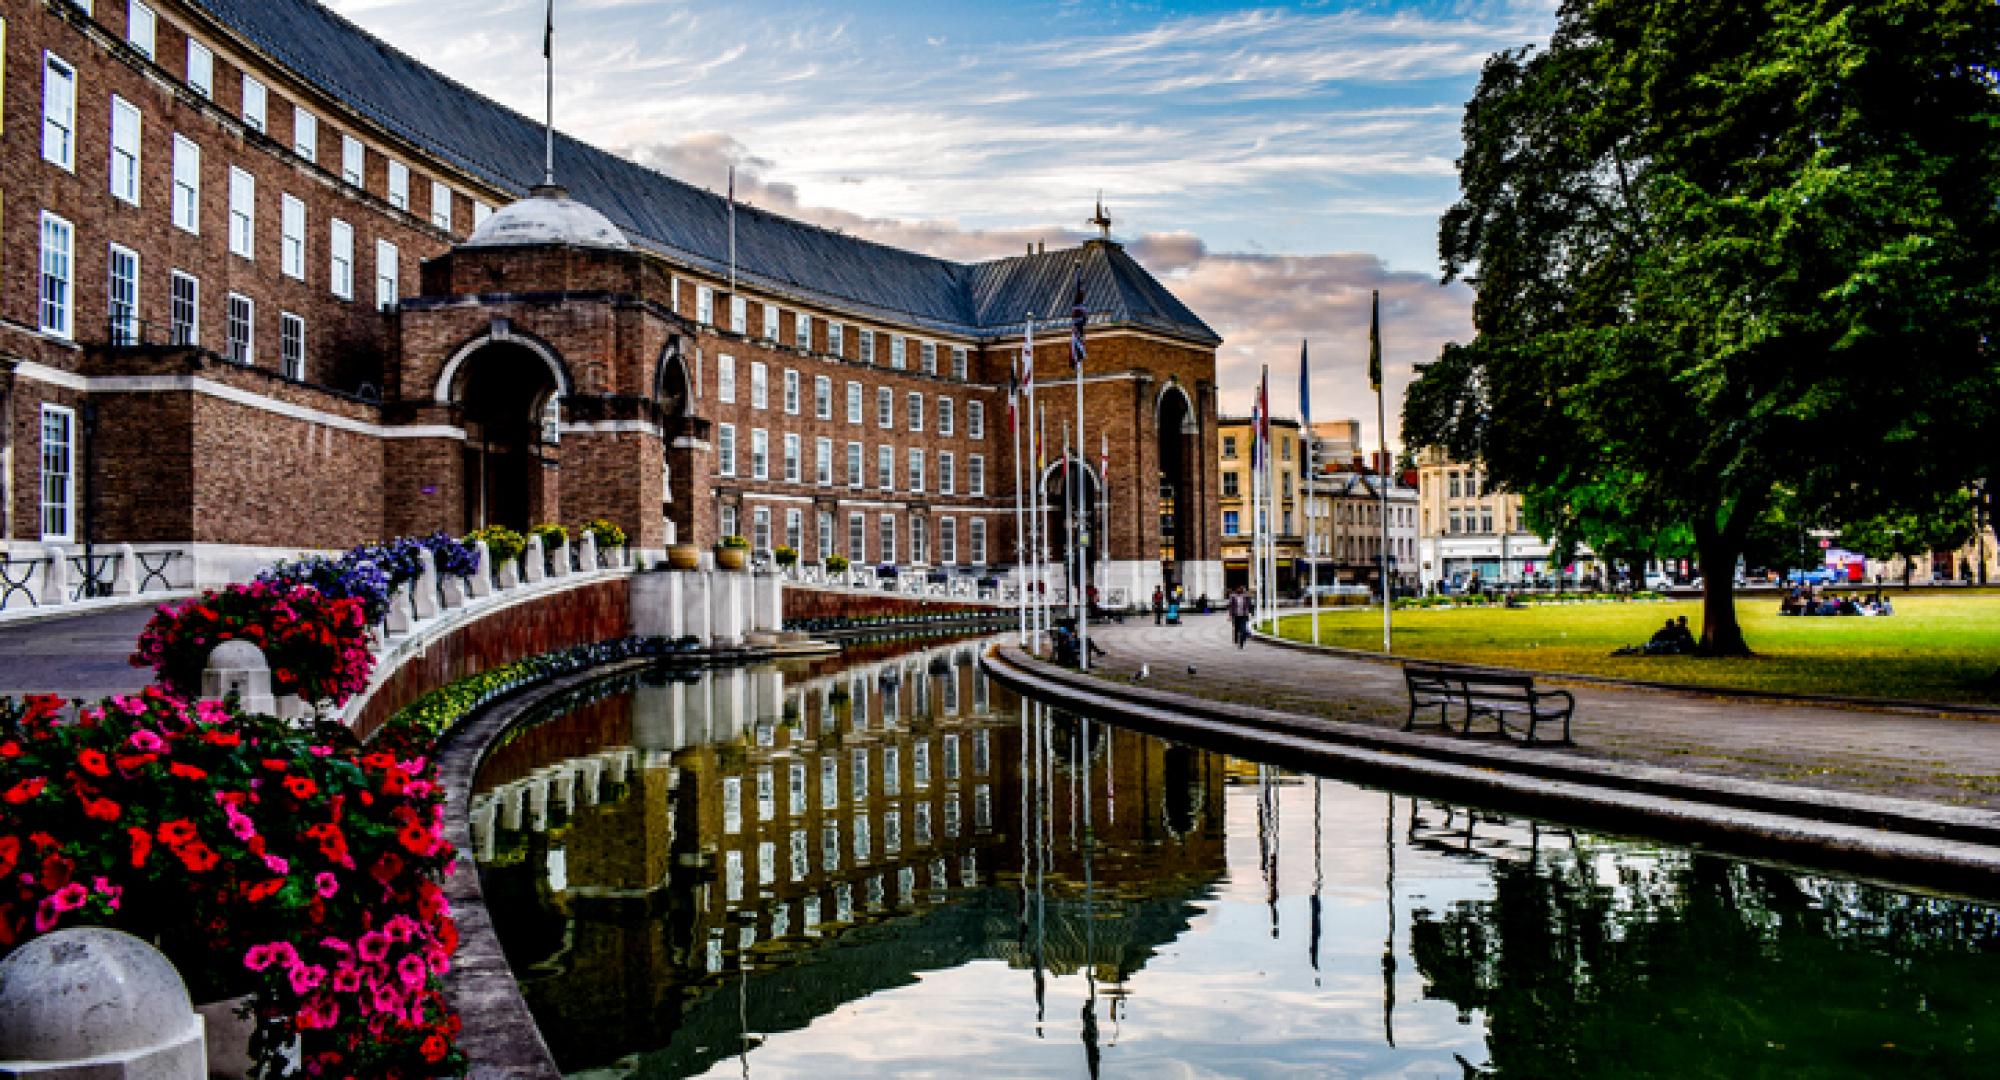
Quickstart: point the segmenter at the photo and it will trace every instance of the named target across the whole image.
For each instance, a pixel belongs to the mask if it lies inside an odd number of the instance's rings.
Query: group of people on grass
[[[1817,592],[1809,585],[1790,589],[1781,603],[1779,614],[1786,616],[1890,616],[1894,614],[1893,605],[1889,598],[1878,591],[1869,597],[1839,596]]]
[[[1698,650],[1698,641],[1689,626],[1686,616],[1668,618],[1661,629],[1642,645],[1625,647],[1614,652],[1613,656],[1650,655],[1692,655]]]

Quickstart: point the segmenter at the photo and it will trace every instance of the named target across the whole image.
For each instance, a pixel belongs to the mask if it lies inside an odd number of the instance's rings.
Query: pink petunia
[[[326,978],[327,972],[324,967],[317,965],[295,964],[286,971],[294,992],[302,997],[317,988]]]
[[[407,954],[398,962],[397,973],[405,988],[413,992],[421,990],[427,978],[428,969],[422,957],[415,954]]]
[[[356,944],[358,954],[362,960],[372,963],[379,962],[386,957],[391,941],[390,936],[378,931],[370,931],[363,934]]]
[[[166,749],[166,743],[154,731],[143,729],[137,729],[131,734],[128,741],[134,748],[142,752],[159,752]]]
[[[64,913],[80,908],[88,898],[88,891],[79,883],[69,883],[47,898],[52,901],[57,912]]]
[[[349,962],[344,961],[335,968],[332,977],[333,990],[342,993],[355,993],[362,987],[363,971]]]
[[[323,870],[315,876],[315,890],[321,898],[331,898],[339,892],[339,883],[335,874]]]
[[[266,854],[263,858],[264,863],[273,874],[282,876],[289,873],[289,863],[281,857],[273,854]]]

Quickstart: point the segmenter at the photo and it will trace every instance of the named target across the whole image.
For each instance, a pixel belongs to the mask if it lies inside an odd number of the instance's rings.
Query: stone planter
[[[698,569],[700,564],[700,551],[696,544],[672,544],[666,549],[669,568],[676,571],[690,571]]]
[[[717,569],[727,571],[742,571],[748,568],[749,549],[718,546],[714,549],[715,560]]]

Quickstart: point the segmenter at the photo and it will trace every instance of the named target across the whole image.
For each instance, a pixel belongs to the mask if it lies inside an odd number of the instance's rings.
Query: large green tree
[[[2000,8],[1990,0],[1682,0],[1565,0],[1550,45],[1493,56],[1465,113],[1460,200],[1440,222],[1444,274],[1476,285],[1475,339],[1429,365],[1405,402],[1405,432],[1415,442],[1482,459],[1495,479],[1550,506],[1592,495],[1590,511],[1630,506],[1639,533],[1680,522],[1692,531],[1706,586],[1702,648],[1709,654],[1745,653],[1727,571],[1779,492],[1840,521],[1926,504],[1990,471],[2000,376],[1989,335],[2000,291]]]

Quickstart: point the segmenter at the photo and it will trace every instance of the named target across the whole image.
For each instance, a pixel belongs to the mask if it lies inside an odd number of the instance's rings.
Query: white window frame
[[[875,334],[872,329],[862,328],[859,332],[858,358],[861,363],[872,365],[875,361]]]
[[[75,413],[71,407],[45,403],[40,406],[39,477],[40,540],[45,543],[68,543],[74,539],[76,510],[76,436]]]
[[[736,430],[734,424],[725,423],[717,425],[717,474],[724,477],[734,477],[736,473]]]
[[[410,172],[406,163],[393,159],[388,159],[386,169],[386,198],[392,207],[408,212],[409,206]]]
[[[977,517],[969,519],[969,561],[973,566],[982,567],[987,564],[987,541],[986,522],[984,518]]]
[[[752,508],[752,527],[751,538],[753,551],[761,553],[769,553],[772,546],[772,522],[770,509],[765,506],[757,506]]]
[[[946,516],[938,518],[938,557],[940,565],[951,565],[957,563],[956,518]]]
[[[330,290],[337,298],[351,301],[354,297],[354,278],[353,229],[350,224],[334,217],[329,224],[329,248]]]
[[[229,174],[229,219],[228,242],[230,253],[254,262],[256,184],[254,176],[239,167],[231,166]]]
[[[376,243],[376,305],[379,310],[392,310],[400,299],[400,280],[399,253],[396,245],[384,239],[378,239]]]
[[[952,437],[955,433],[955,402],[951,397],[942,395],[938,397],[937,408],[937,433],[944,437]]]
[[[255,361],[255,300],[241,293],[231,292],[226,295],[224,356],[232,362],[251,367]]]
[[[452,208],[453,193],[451,187],[443,181],[434,179],[431,184],[429,219],[433,226],[448,232],[452,229]]]
[[[786,509],[785,524],[785,546],[790,548],[795,552],[802,552],[804,547],[803,510],[798,507],[791,507]]]
[[[814,383],[815,391],[815,418],[825,421],[832,419],[832,379],[827,376],[821,375],[815,377]]]
[[[475,230],[482,225],[494,212],[493,207],[480,200],[474,199],[472,206],[473,226]],[[678,296],[676,291],[674,310],[678,314]]]
[[[725,504],[720,508],[719,517],[719,533],[724,537],[740,535],[738,531],[738,509],[735,505]]]
[[[736,400],[736,374],[735,357],[721,353],[718,357],[718,369],[717,402],[725,404],[734,404]]]
[[[956,491],[955,454],[951,451],[940,451],[939,458],[938,493],[944,496],[954,496]]]
[[[241,111],[244,122],[252,128],[261,133],[267,132],[268,92],[263,83],[246,74],[241,79]]]
[[[157,20],[156,14],[152,8],[139,0],[129,0],[126,39],[130,45],[149,59],[155,59]]]
[[[844,324],[830,320],[827,324],[828,330],[828,345],[827,350],[830,355],[844,359]]]
[[[847,423],[851,425],[858,425],[864,423],[863,387],[859,381],[848,381],[846,385],[846,405]]]
[[[919,391],[909,391],[906,395],[906,422],[911,433],[922,433],[924,429],[924,411],[925,395]]]
[[[172,163],[173,193],[171,219],[176,227],[195,235],[200,234],[201,160],[201,147],[185,136],[177,133],[173,137],[173,158]]]
[[[191,37],[188,41],[186,71],[186,83],[204,98],[213,98],[214,54],[209,48]]]
[[[960,381],[966,380],[968,376],[968,350],[961,346],[953,346],[952,351],[952,360],[951,377]]]
[[[850,440],[847,444],[847,487],[858,491],[865,486],[865,464],[863,443]]]
[[[909,447],[907,453],[908,491],[913,494],[922,494],[926,489],[926,468],[925,451],[918,447]]]
[[[764,339],[772,344],[776,344],[780,341],[782,332],[782,321],[780,309],[776,304],[765,302],[762,304],[763,312],[761,332]]]
[[[877,387],[876,402],[877,425],[880,429],[893,430],[894,426],[894,392],[892,388],[887,386]]]
[[[892,564],[896,561],[897,535],[896,519],[893,514],[883,513],[878,518],[878,559],[885,564]]]
[[[815,446],[816,485],[820,487],[831,487],[833,479],[833,460],[832,440],[828,437],[816,437]]]
[[[141,276],[141,262],[139,254],[131,249],[114,243],[109,245],[106,270],[107,282],[107,325],[111,343],[115,345],[129,345],[138,343],[139,321],[138,289]],[[119,274],[121,263],[129,273]]]
[[[968,455],[967,491],[968,497],[981,498],[986,496],[984,456],[980,454]]]
[[[306,273],[306,207],[302,200],[288,193],[281,193],[281,271],[284,276],[303,281]]]
[[[140,205],[143,131],[143,114],[138,107],[120,96],[112,95],[110,110],[109,167],[109,191],[114,198],[134,206]]]
[[[38,280],[38,324],[41,331],[66,339],[74,338],[76,294],[75,228],[69,220],[47,211],[40,214]]]
[[[848,530],[848,558],[853,566],[867,566],[866,547],[866,514],[858,511],[853,511],[849,513]]]
[[[924,518],[913,514],[909,523],[910,535],[909,558],[912,565],[926,565],[927,532]]]
[[[366,152],[365,145],[351,134],[342,133],[341,175],[344,181],[355,187],[360,188],[365,186],[365,174]]]
[[[985,418],[984,401],[973,400],[967,403],[967,431],[966,438],[974,440],[983,440],[985,436]]]
[[[748,309],[747,298],[733,293],[730,297],[730,321],[729,328],[732,333],[747,336],[747,315]]]
[[[799,415],[801,408],[800,375],[797,370],[787,368],[783,373],[784,412],[788,415]]]
[[[783,476],[785,483],[800,484],[802,477],[802,440],[800,434],[787,432],[783,436]]]
[[[877,451],[876,476],[878,489],[886,493],[894,491],[895,463],[894,447],[888,444],[878,444]]]
[[[834,514],[829,511],[822,511],[816,514],[816,548],[819,560],[823,562],[833,551],[834,529]]]
[[[890,349],[890,366],[895,370],[905,370],[907,366],[907,339],[901,335],[889,335]]]
[[[169,342],[176,345],[198,346],[200,341],[200,282],[198,278],[181,270],[174,270],[170,272]],[[182,285],[186,286],[186,321],[182,323]],[[184,325],[186,334],[180,332]]]
[[[303,316],[287,311],[282,311],[280,320],[281,328],[281,372],[285,377],[298,381],[305,381],[306,357],[306,324]]]
[[[751,361],[750,372],[751,408],[761,410],[768,409],[768,369],[766,364],[760,361]]]
[[[795,314],[794,321],[794,346],[802,351],[810,352],[812,345],[812,318],[808,312],[800,311]]]
[[[714,293],[713,289],[706,285],[698,285],[696,291],[696,322],[702,326],[713,326]]]
[[[933,376],[937,375],[937,343],[926,340],[920,342],[920,370],[923,374]]]
[[[770,479],[769,466],[769,446],[768,431],[763,428],[752,428],[751,433],[751,479],[763,481]]]
[[[75,67],[52,51],[44,51],[42,95],[42,160],[68,171],[74,172],[76,152],[76,120],[79,77]]]
[[[293,153],[309,162],[317,162],[318,120],[317,115],[294,105],[294,131],[292,143]]]

